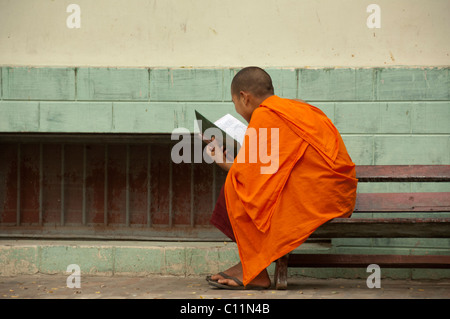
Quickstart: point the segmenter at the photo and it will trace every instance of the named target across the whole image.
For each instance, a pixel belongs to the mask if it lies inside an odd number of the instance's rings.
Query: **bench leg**
[[[278,290],[286,290],[287,288],[287,279],[288,259],[288,255],[286,255],[276,260],[275,274],[274,278],[275,282],[275,288]]]

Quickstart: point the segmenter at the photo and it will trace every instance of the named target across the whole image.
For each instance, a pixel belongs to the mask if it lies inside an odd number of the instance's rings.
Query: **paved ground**
[[[0,277],[0,299],[25,299],[29,298],[38,299],[259,299],[398,299],[450,299],[450,280],[428,281],[417,281],[381,279],[381,288],[368,289],[364,279],[330,279],[290,278],[288,282],[288,290],[282,291],[272,289],[263,291],[242,291],[224,290],[210,287],[203,277],[166,277],[162,276],[136,277],[115,276],[111,277],[93,276],[81,276],[81,288],[68,288],[66,275],[47,275],[40,274],[9,277]]]

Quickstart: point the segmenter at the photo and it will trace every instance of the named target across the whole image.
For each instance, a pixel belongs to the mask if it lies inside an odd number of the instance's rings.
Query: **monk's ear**
[[[245,106],[249,106],[248,105],[250,102],[250,95],[249,93],[244,91],[240,91],[240,97],[242,100]]]

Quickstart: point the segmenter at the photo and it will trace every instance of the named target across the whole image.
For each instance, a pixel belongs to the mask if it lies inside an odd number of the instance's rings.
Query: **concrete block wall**
[[[194,108],[214,120],[227,113],[237,116],[230,95],[230,82],[237,69],[229,68],[210,69],[55,67],[21,67],[1,66],[0,133],[105,133],[170,134],[174,128],[184,127],[192,131],[194,122]],[[450,164],[450,76],[448,67],[438,68],[399,67],[395,68],[327,68],[318,69],[300,68],[296,69],[274,68],[266,69],[273,78],[276,95],[288,98],[300,98],[320,108],[329,116],[341,133],[353,160],[358,165],[411,164]],[[408,254],[430,254],[435,253],[450,254],[450,241],[446,239],[432,240],[394,239],[333,240],[333,250],[340,252],[394,252]],[[419,192],[450,191],[450,183],[378,183],[359,185],[358,192]],[[431,275],[428,271],[420,271],[416,276],[450,276],[450,272],[436,271]],[[329,273],[313,270],[302,270],[299,274],[324,275]],[[395,270],[393,276],[411,276],[410,272]],[[342,269],[341,276],[348,271]]]
[[[214,119],[229,112],[237,116],[230,95],[230,82],[237,69],[170,69],[136,68],[65,68],[1,67],[0,132],[55,133],[171,133],[174,128],[183,127],[193,130],[195,108]],[[450,164],[450,81],[449,68],[388,68],[280,69],[272,68],[267,70],[272,76],[276,93],[282,97],[303,99],[325,111],[342,134],[354,161],[358,164]]]
[[[79,265],[82,275],[93,276],[145,276],[154,275],[177,276],[190,276],[209,275],[231,267],[239,261],[238,252],[234,243],[201,243],[135,242],[100,241],[58,241],[2,240],[0,244],[0,276],[8,276],[27,275],[39,273],[44,274],[65,274],[68,266],[74,264]]]

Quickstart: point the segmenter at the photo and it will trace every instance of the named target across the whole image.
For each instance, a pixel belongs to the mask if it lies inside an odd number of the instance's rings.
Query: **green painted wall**
[[[0,133],[40,132],[45,133],[171,133],[174,128],[183,127],[193,130],[195,108],[215,120],[228,112],[236,115],[230,94],[230,82],[237,69],[74,68],[42,68],[5,66],[1,68]],[[276,95],[288,98],[301,98],[322,109],[336,125],[343,137],[353,161],[358,165],[405,164],[450,164],[450,67],[442,68],[397,68],[267,69],[273,79]],[[339,252],[395,252],[407,254],[428,254],[437,253],[450,254],[450,240],[379,239],[343,240],[333,240],[333,249]],[[364,184],[360,183],[358,192],[414,192],[441,191],[450,192],[450,183],[398,183]],[[418,270],[392,270],[391,276],[428,277],[450,276],[450,272]],[[301,270],[303,274],[328,276],[327,271]],[[344,273],[352,277],[352,270],[332,270]]]
[[[236,69],[194,69],[64,68],[1,67],[0,132],[141,133],[171,133],[174,128],[183,126],[193,131],[194,109],[198,109],[214,119],[228,112],[237,115],[231,102],[230,83]],[[277,94],[283,97],[304,99],[324,110],[341,132],[354,161],[358,164],[450,164],[450,77],[448,68],[439,68],[279,69],[266,69],[271,74]]]

